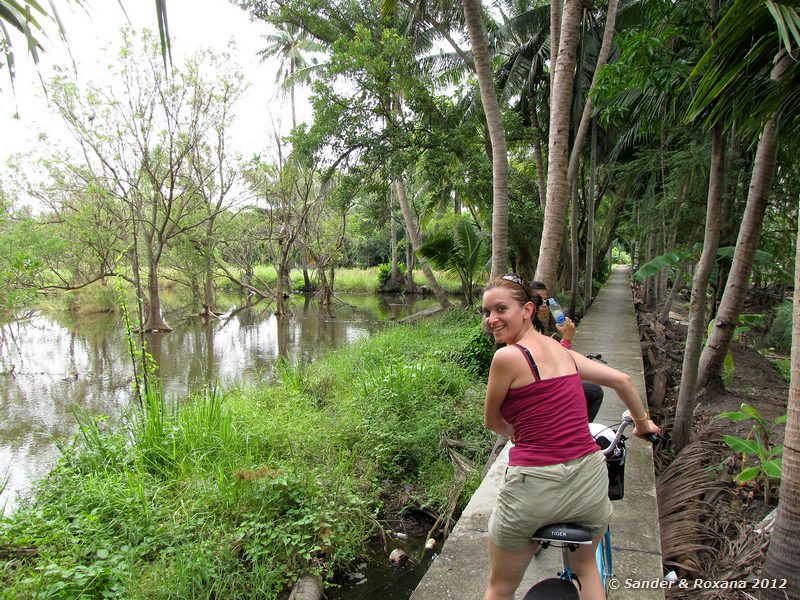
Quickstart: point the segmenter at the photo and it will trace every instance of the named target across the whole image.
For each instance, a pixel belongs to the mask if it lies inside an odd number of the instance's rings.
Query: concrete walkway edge
[[[664,592],[660,589],[642,589],[642,585],[650,585],[661,580],[662,574],[660,542],[651,447],[646,443],[634,438],[628,442],[628,456],[625,473],[625,498],[614,503],[614,512],[611,523],[614,572],[620,587],[608,595],[611,600],[664,599]],[[474,494],[442,549],[412,595],[410,600],[440,600],[444,599],[479,600],[483,597],[488,571],[487,532],[488,520],[507,465],[509,445],[508,443]],[[641,396],[646,398],[639,333],[633,306],[631,289],[629,283],[630,271],[627,266],[617,265],[583,320],[573,341],[574,350],[583,353],[600,353],[610,366],[629,373]],[[519,599],[533,583],[543,578],[555,576],[561,563],[560,550],[548,549],[533,560],[517,593]],[[604,402],[596,421],[607,424],[616,424],[625,407],[613,391],[606,388]]]

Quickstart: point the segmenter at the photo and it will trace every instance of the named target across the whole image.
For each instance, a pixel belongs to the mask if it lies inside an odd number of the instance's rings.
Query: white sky
[[[46,131],[50,138],[68,139],[64,126],[45,101],[39,76],[46,81],[54,64],[70,65],[70,54],[77,65],[78,77],[85,81],[102,82],[111,55],[115,54],[121,43],[119,31],[127,22],[117,0],[84,0],[86,11],[62,2],[57,4],[69,38],[69,52],[53,27],[37,68],[26,52],[24,38],[14,37],[15,58],[17,65],[15,83],[16,99],[12,95],[7,70],[0,71],[0,181],[6,168],[6,161],[11,154],[33,148],[39,131]],[[168,0],[167,6],[173,61],[177,65],[203,47],[222,52],[232,39],[236,45],[234,56],[251,84],[247,94],[236,106],[236,120],[231,130],[236,150],[246,158],[271,146],[273,120],[287,134],[291,126],[291,111],[288,97],[283,97],[275,82],[278,65],[277,59],[261,64],[256,53],[267,44],[262,36],[269,31],[264,22],[251,22],[248,14],[226,0]],[[155,3],[150,0],[122,0],[131,24],[138,32],[142,27],[158,32]],[[306,100],[307,92],[301,89],[297,94],[297,122],[310,120],[310,109]],[[18,108],[20,119],[12,119]]]

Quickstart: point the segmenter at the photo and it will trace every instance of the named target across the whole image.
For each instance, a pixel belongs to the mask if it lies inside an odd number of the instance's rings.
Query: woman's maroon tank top
[[[500,410],[504,419],[514,426],[515,444],[510,450],[509,466],[543,466],[568,462],[595,452],[599,448],[589,431],[586,402],[580,378],[577,373],[542,380],[539,376],[535,363],[524,347],[516,344],[525,355],[535,379],[529,384],[509,390]]]

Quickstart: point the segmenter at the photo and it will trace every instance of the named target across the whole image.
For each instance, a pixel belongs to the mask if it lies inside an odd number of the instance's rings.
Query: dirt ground
[[[721,412],[738,410],[744,401],[760,411],[770,423],[787,410],[788,383],[767,358],[756,350],[751,341],[747,344],[733,343],[734,374],[724,391],[712,397],[701,398],[695,413],[692,443],[676,456],[667,449],[656,456],[657,490],[665,571],[675,570],[680,577],[718,581],[740,581],[754,578],[760,573],[769,536],[762,532],[763,522],[777,504],[777,483],[772,480],[769,500],[765,500],[765,487],[761,481],[741,485],[732,480],[742,469],[741,455],[737,455],[724,443],[723,434],[749,435],[752,422],[735,422],[717,417]],[[655,321],[655,315],[640,308],[638,312],[649,398],[660,385],[664,398],[660,408],[651,407],[654,416],[668,431],[672,427],[681,374],[683,350],[687,327],[685,314],[671,313],[670,325],[662,326]],[[746,592],[729,590],[667,591],[667,598],[757,598],[754,591]],[[774,443],[782,443],[783,426],[779,426],[773,438]]]

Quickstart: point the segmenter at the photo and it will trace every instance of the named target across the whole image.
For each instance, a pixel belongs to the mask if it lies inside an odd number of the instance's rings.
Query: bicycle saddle
[[[539,529],[533,534],[532,538],[542,541],[551,542],[561,542],[577,544],[590,544],[592,541],[591,533],[586,529],[578,525],[567,523],[555,524],[545,526]]]

